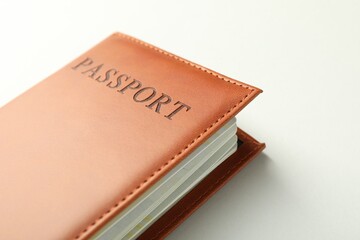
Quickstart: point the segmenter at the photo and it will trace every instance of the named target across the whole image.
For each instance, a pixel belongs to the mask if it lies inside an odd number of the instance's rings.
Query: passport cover
[[[31,89],[0,109],[0,190],[1,194],[0,215],[0,239],[83,239],[87,239],[130,204],[234,116],[262,91],[257,88],[234,80],[127,35],[115,33]],[[167,235],[258,153],[265,147],[239,129],[238,136],[244,142],[234,154],[222,164],[142,235],[140,239],[159,239]]]

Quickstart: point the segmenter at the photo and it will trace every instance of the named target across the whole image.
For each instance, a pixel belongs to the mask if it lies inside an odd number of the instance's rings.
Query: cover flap
[[[0,239],[27,239],[30,235],[34,239],[83,239],[87,237],[127,206],[225,123],[229,119],[233,117],[261,91],[257,88],[238,82],[131,37],[117,33],[111,36],[84,54],[13,101],[0,109],[0,190],[1,194],[0,215]]]
[[[252,160],[265,148],[265,144],[259,142],[240,129],[238,129],[237,134],[242,143],[235,153],[226,160],[220,165],[204,179],[193,189],[162,216],[137,239],[139,240],[146,240],[163,239],[167,236],[200,207],[213,195]]]

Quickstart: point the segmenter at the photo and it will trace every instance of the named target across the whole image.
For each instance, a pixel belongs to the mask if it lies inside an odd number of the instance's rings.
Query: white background
[[[294,239],[355,240],[360,239],[360,113],[360,1],[322,1],[318,0],[286,1],[165,1],[84,1],[64,0],[56,2],[48,1],[0,1],[0,68],[0,106],[5,104],[115,31],[127,33],[234,78],[262,88],[264,92],[238,116],[238,124],[258,139],[267,143],[266,151],[245,169],[169,237],[173,240],[188,239],[278,239],[290,240]]]

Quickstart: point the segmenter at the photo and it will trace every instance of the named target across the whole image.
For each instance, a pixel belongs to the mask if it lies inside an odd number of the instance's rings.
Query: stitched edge
[[[222,80],[242,87],[246,89],[251,89],[255,90],[251,87],[247,86],[239,82],[233,80],[227,77],[223,76],[208,69],[204,67],[189,61],[178,56],[161,49],[155,46],[132,37],[121,33],[115,33],[116,36],[122,38],[126,39],[131,41],[149,48],[167,56],[175,59],[179,61],[209,74],[218,78]]]
[[[232,107],[225,113],[201,133],[184,148],[178,153],[165,163],[142,182],[134,189],[100,216],[97,218],[77,235],[73,239],[77,240],[83,236],[87,231],[88,233],[89,228],[94,226],[102,219],[117,209],[121,205],[119,204],[123,202],[129,197],[138,191],[141,187],[143,185],[158,174],[162,169],[168,165],[190,147],[207,132],[215,126],[216,126],[218,122],[240,106],[243,101],[247,99],[255,90],[255,88],[250,87],[220,75],[208,69],[184,59],[152,45],[132,37],[124,34],[119,33],[115,33],[114,35],[131,41],[149,48],[155,51],[177,60],[188,65],[207,73],[220,79],[226,82],[237,85],[250,90],[250,92],[246,95],[236,104]]]
[[[214,183],[201,195],[190,205],[187,207],[182,211],[171,221],[154,236],[149,240],[153,240],[155,239],[162,233],[167,230],[171,228],[173,223],[174,223],[181,217],[185,214],[186,214],[189,209],[201,202],[203,197],[215,188],[220,181],[229,176],[234,169],[243,163],[245,159],[258,150],[263,146],[259,145],[250,152],[245,156],[236,164],[231,167],[225,174]]]

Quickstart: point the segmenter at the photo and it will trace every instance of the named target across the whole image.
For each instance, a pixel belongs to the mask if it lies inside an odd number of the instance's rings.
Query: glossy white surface
[[[360,127],[360,1],[331,1],[312,0],[298,1],[179,1],[175,3],[171,1],[80,1],[66,0],[56,1],[0,1],[0,64],[1,68],[0,89],[0,107],[62,66],[113,32],[120,31],[132,35],[234,78],[261,87],[265,91],[240,114],[238,124],[258,139],[268,143],[265,152],[236,177],[168,238],[172,240],[189,239],[272,239],[276,240],[335,239],[357,240],[360,236],[360,149],[359,145]]]

